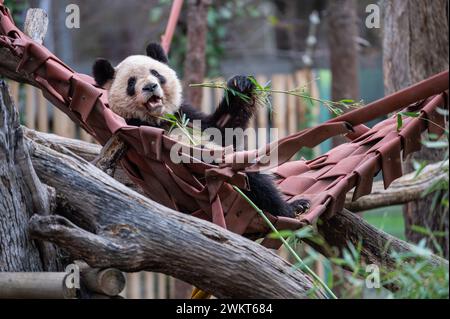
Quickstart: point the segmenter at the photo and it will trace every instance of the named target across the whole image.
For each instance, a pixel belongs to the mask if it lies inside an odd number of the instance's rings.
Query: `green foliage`
[[[304,246],[305,256],[302,261],[311,267],[319,260],[325,268],[325,284],[331,289],[337,289],[340,298],[365,298],[368,293],[373,297],[380,297],[392,299],[408,299],[449,298],[449,269],[445,265],[439,266],[431,266],[429,261],[432,251],[425,247],[427,240],[423,240],[408,253],[391,252],[390,256],[394,261],[394,266],[392,270],[380,269],[380,287],[398,287],[394,292],[383,288],[367,289],[365,279],[368,273],[361,254],[362,248],[361,240],[355,245],[351,243],[343,250],[341,256],[327,259],[309,246]],[[295,242],[297,246],[301,243],[297,236],[302,232],[301,239],[313,240],[317,245],[325,245],[320,236],[309,227],[307,231],[283,232],[282,236],[291,242]],[[432,236],[440,236],[444,234],[435,233],[431,235],[428,231],[421,229],[426,234]]]
[[[14,19],[15,19],[16,23],[20,23],[19,18],[21,14],[28,6],[28,1],[6,0],[4,2],[4,3],[6,7],[8,7],[11,12]]]
[[[274,94],[282,94],[294,96],[302,99],[309,103],[311,107],[314,107],[316,103],[326,107],[333,115],[341,115],[344,111],[344,109],[357,108],[361,106],[363,102],[356,102],[352,100],[343,100],[338,102],[312,97],[310,93],[306,91],[306,86],[302,86],[291,90],[273,90],[270,82],[263,85],[258,83],[256,79],[251,76],[247,78],[254,84],[255,88],[251,95],[256,96],[257,101],[260,105],[269,107],[272,111],[271,96]],[[229,88],[225,82],[206,82],[208,83],[192,84],[189,86],[194,87],[204,87],[224,90],[226,99],[230,94],[240,97],[244,102],[248,102],[249,97],[241,93]]]

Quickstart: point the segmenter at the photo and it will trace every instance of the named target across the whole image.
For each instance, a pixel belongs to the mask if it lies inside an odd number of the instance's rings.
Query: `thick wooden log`
[[[76,297],[76,287],[68,288],[66,284],[66,278],[68,274],[64,272],[28,272],[10,273],[0,272],[0,299],[68,299]]]
[[[100,145],[86,142],[80,140],[67,138],[52,134],[44,133],[26,128],[24,126],[24,135],[40,145],[46,146],[61,153],[74,157],[78,156],[83,159],[91,163],[98,159],[102,148]],[[114,178],[121,183],[135,191],[144,194],[142,189],[131,181],[123,170],[120,165],[116,167]]]
[[[80,268],[81,278],[81,282],[87,290],[95,295],[102,295],[107,297],[111,297],[118,296],[122,292],[125,287],[126,279],[123,273],[116,269],[112,268],[101,269],[93,268],[89,267],[86,263],[82,262],[75,262]]]
[[[54,271],[60,270],[61,266],[57,258],[57,254],[53,246],[48,244],[38,244],[30,239],[27,229],[27,222],[32,214],[38,214],[47,215],[51,213],[52,190],[40,182],[33,168],[28,151],[24,143],[22,130],[19,124],[19,115],[8,92],[6,84],[0,80],[0,248],[0,271],[41,271],[45,270]]]
[[[66,216],[34,216],[30,222],[31,233],[38,239],[50,241],[62,247],[75,258],[86,261],[91,267],[98,268],[112,267],[129,272],[145,270],[164,273],[188,282],[218,297],[245,298],[307,298],[313,286],[312,281],[300,271],[292,271],[291,266],[270,251],[255,243],[207,222],[171,210],[153,202],[119,183],[84,160],[59,153],[44,146],[31,142],[33,164],[40,178],[54,187],[71,208],[61,212]],[[319,297],[325,296],[318,290]]]

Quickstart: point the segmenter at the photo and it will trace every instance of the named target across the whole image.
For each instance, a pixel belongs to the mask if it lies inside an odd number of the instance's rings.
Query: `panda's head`
[[[109,91],[109,103],[112,110],[116,113],[127,119],[138,119],[152,123],[162,115],[168,113],[172,114],[178,111],[181,104],[182,94],[182,87],[175,71],[167,65],[168,59],[162,47],[158,44],[150,44],[147,48],[147,56],[141,55],[130,56],[124,60],[114,68],[109,61],[103,59],[99,59],[94,63],[93,72],[96,83]]]

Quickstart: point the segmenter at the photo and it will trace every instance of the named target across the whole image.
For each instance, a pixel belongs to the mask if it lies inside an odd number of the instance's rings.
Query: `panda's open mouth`
[[[156,95],[152,95],[144,105],[149,112],[154,113],[160,111],[163,106],[161,97]]]

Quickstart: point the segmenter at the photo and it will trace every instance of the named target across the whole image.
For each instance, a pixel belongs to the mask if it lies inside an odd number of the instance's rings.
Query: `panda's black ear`
[[[102,87],[109,81],[113,79],[115,75],[115,70],[114,68],[108,60],[104,59],[97,59],[93,66],[93,75],[95,80],[97,84],[98,85]]]
[[[160,44],[156,43],[151,43],[147,46],[146,50],[147,56],[148,56],[156,60],[166,64],[169,62],[166,53]]]

